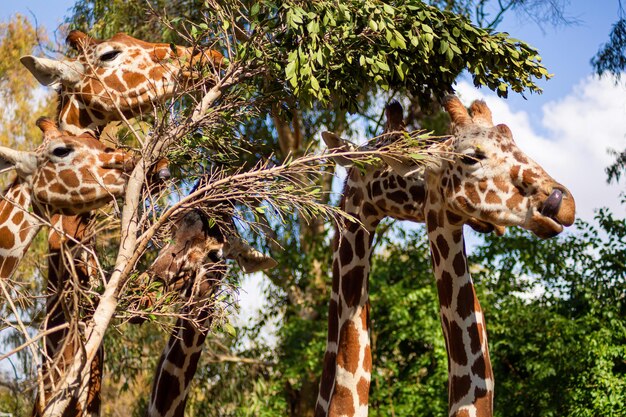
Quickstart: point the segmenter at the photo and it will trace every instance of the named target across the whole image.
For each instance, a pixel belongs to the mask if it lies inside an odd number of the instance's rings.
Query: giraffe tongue
[[[558,213],[562,200],[563,194],[561,190],[555,189],[551,194],[545,201],[541,210],[541,215],[552,218]]]

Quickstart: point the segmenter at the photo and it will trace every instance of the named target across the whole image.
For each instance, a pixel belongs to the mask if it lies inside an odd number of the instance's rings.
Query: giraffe
[[[17,151],[4,147],[0,147],[0,171],[15,170],[17,176],[0,203],[0,279],[9,279],[20,258],[28,248],[34,236],[43,224],[38,218],[52,213],[81,214],[103,206],[113,199],[123,195],[127,179],[126,173],[133,168],[133,158],[126,152],[112,149],[107,147],[89,135],[71,136],[57,128],[55,123],[43,117],[36,122],[44,137],[43,144],[34,152]]]
[[[119,33],[106,40],[97,40],[75,29],[68,34],[68,45],[79,53],[75,59],[55,60],[30,56],[21,57],[21,62],[42,85],[54,87],[59,94],[58,119],[62,129],[75,134],[90,133],[97,137],[107,123],[138,115],[152,108],[157,101],[168,98],[174,94],[179,83],[189,81],[196,76],[194,64],[209,65],[218,68],[223,58],[220,53],[211,49],[200,50],[161,43],[150,43]],[[82,256],[79,243],[88,244],[86,235],[89,213],[78,216],[55,216],[51,223],[64,233],[51,232],[49,238],[49,293],[53,294],[63,288],[70,279],[70,273],[64,267],[61,254],[63,242],[76,259]],[[48,328],[65,322],[61,300],[55,295],[47,298]],[[51,357],[66,335],[64,330],[49,335],[46,339],[46,349]],[[99,388],[95,388],[89,395],[87,408],[89,413],[98,414],[100,406]],[[100,387],[102,354],[95,358],[93,387]],[[159,178],[169,178],[169,170],[162,159],[155,168]],[[88,280],[88,272],[79,262],[75,269],[78,280],[82,282]]]
[[[253,249],[234,234],[226,235],[217,224],[209,225],[208,217],[198,210],[191,210],[176,225],[172,243],[163,248],[153,263],[145,274],[166,284],[169,289],[183,293],[188,297],[201,300],[191,313],[195,313],[194,322],[199,323],[199,327],[188,319],[178,318],[175,329],[162,353],[156,369],[148,408],[146,415],[150,417],[183,417],[190,385],[198,365],[204,341],[207,336],[213,317],[211,303],[226,271],[222,259],[235,259],[244,273],[251,273],[274,267],[276,263],[273,259]]]
[[[431,258],[436,279],[440,305],[440,315],[448,357],[449,378],[448,383],[449,415],[486,417],[493,414],[493,375],[489,358],[485,322],[467,266],[462,226],[466,223],[482,231],[492,228],[500,235],[506,226],[522,226],[542,238],[552,237],[574,222],[575,204],[569,191],[550,177],[543,169],[519,150],[508,127],[504,125],[493,126],[489,109],[483,101],[472,103],[472,118],[456,96],[448,96],[443,103],[452,120],[454,136],[431,146],[447,155],[420,168],[405,158],[383,158],[387,166],[362,173],[350,168],[341,203],[342,208],[363,224],[347,223],[337,231],[334,245],[333,282],[329,311],[328,339],[315,416],[366,416],[372,365],[369,341],[369,305],[367,280],[370,266],[369,262],[376,225],[387,215],[402,220],[425,221],[431,249]],[[402,127],[402,109],[396,102],[387,107],[388,127],[395,131]],[[323,137],[329,148],[346,150],[349,145],[331,132],[323,132]],[[339,163],[346,163],[345,158],[334,158]]]

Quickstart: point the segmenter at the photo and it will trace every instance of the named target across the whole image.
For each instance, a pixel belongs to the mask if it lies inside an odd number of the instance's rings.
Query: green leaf
[[[223,325],[223,329],[233,338],[237,336],[237,332],[235,328],[229,323],[224,323]]]
[[[320,88],[318,80],[313,76],[311,76],[310,80],[311,86],[315,91],[319,91],[319,87]]]

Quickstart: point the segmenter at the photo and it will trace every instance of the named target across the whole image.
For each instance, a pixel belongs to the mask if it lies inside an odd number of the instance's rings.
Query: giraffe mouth
[[[538,237],[545,238],[549,238],[557,235],[563,231],[564,227],[564,223],[560,218],[559,214],[561,210],[564,195],[562,190],[555,188],[547,199],[542,203],[533,219],[535,224],[532,230]]]

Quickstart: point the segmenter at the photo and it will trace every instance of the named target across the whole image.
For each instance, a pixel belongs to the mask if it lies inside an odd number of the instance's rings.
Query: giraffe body
[[[366,416],[371,368],[371,350],[369,344],[369,307],[367,282],[372,241],[376,225],[384,216],[426,222],[431,249],[433,268],[437,281],[441,321],[448,354],[449,374],[449,416],[460,416],[492,417],[494,380],[489,357],[485,322],[467,266],[462,227],[466,223],[478,230],[502,232],[505,226],[521,226],[544,238],[554,236],[573,223],[575,210],[574,200],[567,189],[547,175],[544,170],[521,152],[514,143],[510,130],[504,125],[493,126],[489,109],[482,101],[472,104],[472,118],[456,97],[447,97],[445,106],[454,124],[454,136],[432,146],[447,156],[421,167],[408,160],[384,158],[390,167],[376,168],[363,175],[355,169],[350,169],[341,205],[365,226],[348,223],[339,228],[335,239],[333,267],[333,285],[329,310],[329,334],[315,416]],[[399,105],[393,104],[387,108],[388,130],[402,129]],[[337,136],[325,131],[323,138],[332,149],[345,147]]]

